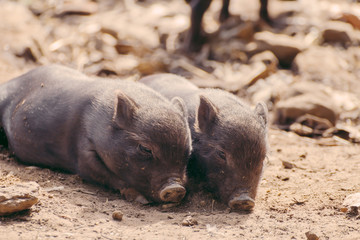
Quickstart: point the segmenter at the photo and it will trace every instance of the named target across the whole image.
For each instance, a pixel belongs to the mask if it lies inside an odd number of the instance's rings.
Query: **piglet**
[[[258,103],[253,111],[237,97],[225,91],[217,89],[200,89],[185,79],[173,74],[155,74],[139,80],[168,98],[179,97],[183,99],[188,110],[188,119],[193,141],[193,152],[189,161],[188,168],[189,178],[195,179],[195,182],[205,182],[208,189],[212,192],[222,201],[228,204],[234,210],[249,210],[253,209],[258,186],[262,175],[264,160],[267,153],[267,106],[263,103]]]
[[[187,111],[182,100],[175,97],[171,102],[143,84],[127,81],[89,77],[79,72],[63,66],[51,65],[37,68],[27,73],[0,85],[0,127],[6,137],[10,151],[23,163],[58,169],[77,174],[86,180],[104,185],[121,191],[125,198],[145,203],[152,202],[178,202],[185,196],[186,168],[191,150],[191,138],[187,120]]]

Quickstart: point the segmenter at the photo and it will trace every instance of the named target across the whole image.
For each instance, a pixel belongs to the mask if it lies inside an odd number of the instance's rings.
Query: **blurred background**
[[[261,20],[259,16],[260,1],[231,0],[229,9],[231,17],[221,24],[219,20],[219,12],[222,6],[222,0],[214,0],[203,18],[203,27],[208,39],[197,52],[185,50],[184,43],[190,24],[191,7],[184,1],[176,0],[67,0],[21,0],[17,1],[1,0],[0,19],[0,81],[6,81],[35,66],[53,63],[63,64],[92,75],[123,78],[135,80],[152,73],[169,72],[185,76],[201,87],[213,87],[225,89],[245,99],[252,104],[261,101],[266,102],[272,114],[272,120],[280,129],[291,130],[301,135],[314,137],[336,135],[349,142],[359,142],[360,90],[360,4],[355,1],[345,0],[306,0],[290,1],[270,0],[268,8],[271,24]]]

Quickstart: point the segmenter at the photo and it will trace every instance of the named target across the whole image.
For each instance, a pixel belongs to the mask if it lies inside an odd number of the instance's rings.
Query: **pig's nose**
[[[231,209],[236,210],[240,210],[249,211],[253,209],[255,205],[255,204],[254,200],[250,197],[249,197],[247,193],[242,193],[242,194],[235,196],[231,199],[230,199],[229,203],[228,203]]]
[[[160,199],[165,202],[178,202],[182,200],[186,193],[186,191],[184,187],[177,183],[171,183],[163,188],[160,192]]]

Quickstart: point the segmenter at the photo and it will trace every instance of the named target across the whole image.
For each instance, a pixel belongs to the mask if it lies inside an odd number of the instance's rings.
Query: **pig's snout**
[[[230,199],[229,203],[228,203],[231,209],[236,210],[250,211],[251,210],[254,208],[255,204],[254,200],[250,197],[249,197],[247,193],[243,193],[239,195],[237,195],[235,196]]]
[[[178,183],[169,183],[171,184],[167,184],[160,192],[160,199],[165,202],[177,202],[181,201],[184,197],[186,193],[186,192],[185,188]]]

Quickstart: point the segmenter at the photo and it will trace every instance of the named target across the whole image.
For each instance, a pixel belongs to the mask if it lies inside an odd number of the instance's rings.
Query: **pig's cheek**
[[[226,162],[222,159],[217,158],[216,156],[212,156],[212,159],[208,164],[209,167],[208,168],[210,171],[211,172],[219,178],[223,177],[225,174],[227,167],[227,166]]]
[[[216,173],[218,178],[223,179],[221,178],[225,178],[226,172],[228,167],[225,161],[221,159],[214,159],[215,164],[214,164],[212,168],[214,172],[215,173]]]
[[[207,175],[208,176],[208,180],[211,184],[212,185],[217,187],[215,188],[221,188],[222,184],[223,185],[226,178],[226,173],[225,169],[219,168],[214,168],[216,169],[212,169],[212,171],[209,171]]]

